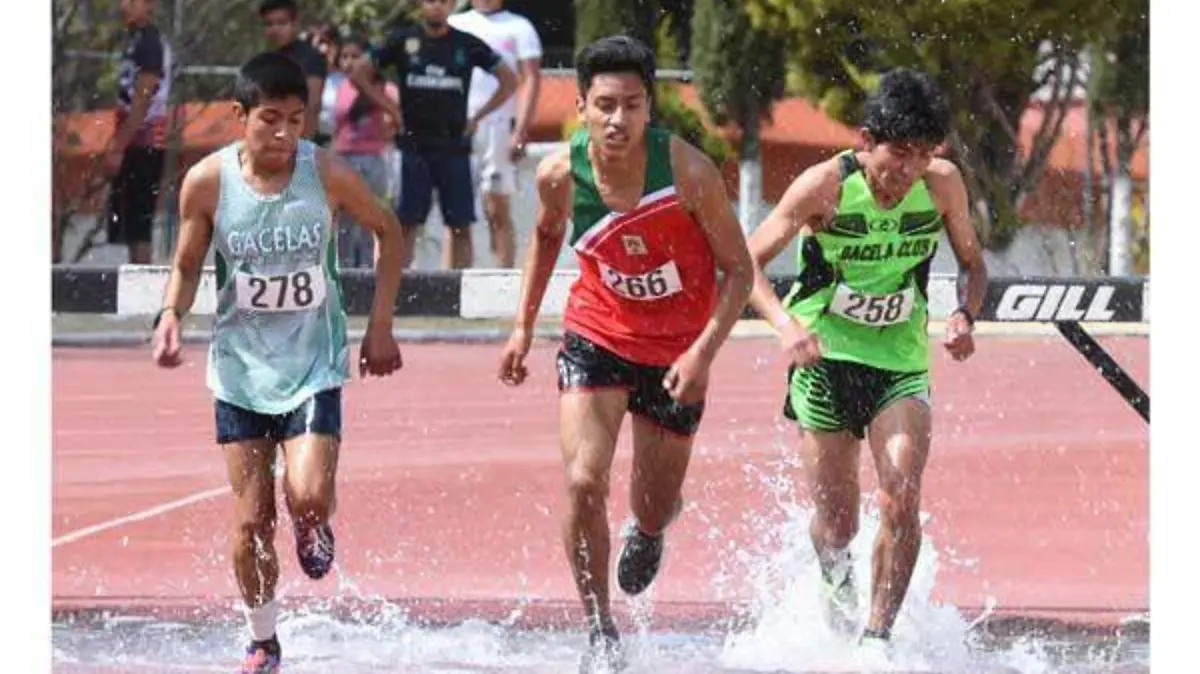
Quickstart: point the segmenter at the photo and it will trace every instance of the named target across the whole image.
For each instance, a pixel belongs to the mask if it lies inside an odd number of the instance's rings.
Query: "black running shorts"
[[[633,363],[574,333],[567,332],[557,358],[558,386],[560,391],[608,388],[626,388],[629,392],[628,411],[645,418],[664,429],[681,436],[693,436],[696,432],[704,412],[705,402],[687,405],[680,404],[672,398],[661,383],[669,368]]]

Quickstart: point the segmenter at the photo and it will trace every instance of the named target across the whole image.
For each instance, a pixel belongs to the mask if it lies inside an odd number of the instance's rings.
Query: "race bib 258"
[[[240,272],[235,275],[237,308],[244,310],[262,312],[290,312],[310,310],[321,305],[326,298],[326,286],[324,274],[320,266],[285,274],[259,276]]]
[[[643,274],[626,274],[600,263],[600,267],[604,283],[612,292],[629,299],[641,301],[648,301],[660,299],[676,294],[682,290],[682,284],[676,263],[672,260],[661,266]]]
[[[843,284],[838,284],[829,311],[857,323],[873,327],[882,327],[903,323],[910,318],[915,298],[915,290],[910,287],[892,294],[882,295],[871,295],[857,292]]]

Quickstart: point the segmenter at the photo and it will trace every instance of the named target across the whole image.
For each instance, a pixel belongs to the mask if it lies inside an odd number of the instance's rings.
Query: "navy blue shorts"
[[[251,411],[219,400],[215,402],[217,444],[224,444],[262,439],[279,442],[307,434],[316,434],[332,436],[340,440],[342,408],[341,388],[333,388],[318,393],[293,411],[277,415],[269,415]]]
[[[469,154],[415,148],[408,146],[401,150],[401,190],[397,215],[404,226],[419,226],[424,224],[431,210],[434,189],[436,189],[443,222],[449,228],[461,228],[470,226],[475,221],[474,196],[474,186]]]

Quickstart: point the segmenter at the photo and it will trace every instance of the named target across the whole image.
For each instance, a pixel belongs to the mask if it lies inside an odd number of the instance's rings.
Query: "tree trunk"
[[[1132,204],[1133,188],[1132,167],[1133,145],[1130,120],[1123,117],[1118,119],[1116,134],[1116,160],[1113,166],[1113,177],[1110,184],[1109,255],[1109,275],[1114,276],[1127,276],[1132,274]]]
[[[1087,165],[1084,174],[1083,221],[1077,231],[1072,234],[1072,248],[1073,274],[1088,277],[1103,276],[1105,269],[1108,219],[1107,212],[1107,178],[1105,172],[1096,168],[1098,149],[1102,156],[1106,149],[1106,135],[1103,130],[1104,117],[1096,115],[1094,110],[1088,110],[1087,115],[1086,156]],[[1097,200],[1097,193],[1106,195],[1102,202]],[[1101,159],[1102,166],[1108,164]]]
[[[739,154],[739,215],[744,233],[748,236],[759,224],[761,207],[763,200],[763,177],[759,119],[756,106],[752,105],[741,125],[743,133]]]
[[[1016,88],[993,85],[989,88],[976,84],[968,103],[969,109],[980,112],[972,115],[972,124],[959,126],[957,153],[972,175],[972,197],[977,200],[978,207],[974,212],[976,229],[984,247],[990,250],[1003,250],[1011,243],[1019,226],[1018,208],[1022,195],[1012,192],[1022,165],[1014,141],[1026,95]]]
[[[1072,273],[1075,277],[1082,273],[1081,257],[1085,257],[1084,247],[1089,239],[1094,217],[1095,196],[1093,187],[1095,174],[1094,161],[1094,116],[1089,106],[1083,109],[1086,116],[1086,130],[1085,141],[1086,145],[1085,162],[1085,169],[1083,175],[1082,210],[1082,221],[1077,229],[1069,230],[1069,242],[1072,265]]]

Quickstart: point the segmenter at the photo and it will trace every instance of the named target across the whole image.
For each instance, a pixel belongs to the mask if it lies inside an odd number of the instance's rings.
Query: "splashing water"
[[[939,564],[971,564],[939,549],[928,535],[924,536],[914,575],[893,632],[894,654],[888,663],[867,659],[851,640],[831,632],[821,612],[819,572],[808,531],[812,510],[797,501],[790,476],[799,475],[789,452],[781,451],[779,461],[746,465],[744,478],[761,490],[767,506],[742,515],[755,535],[752,545],[730,549],[714,582],[717,601],[744,606],[731,621],[720,622],[705,632],[677,633],[655,627],[653,586],[636,599],[613,598],[628,601],[634,630],[624,638],[630,662],[627,673],[696,674],[746,672],[864,672],[911,671],[963,674],[1018,672],[1023,674],[1149,671],[1146,640],[1129,643],[1056,643],[1030,636],[1007,643],[987,643],[961,611],[933,600]],[[531,629],[518,627],[525,609],[519,604],[507,619],[491,622],[472,618],[450,626],[429,626],[414,619],[394,603],[362,593],[351,579],[339,574],[339,597],[283,612],[278,628],[289,674],[404,672],[439,674],[474,672],[573,673],[587,637],[579,630]],[[54,624],[54,671],[74,674],[230,671],[245,642],[244,625],[238,620],[166,621],[111,617],[92,622],[70,621]],[[864,498],[859,532],[852,545],[860,611],[865,616],[870,601],[871,553],[880,518],[870,499]],[[708,500],[701,493],[686,514],[708,524],[710,541],[716,545],[725,533]],[[299,580],[282,585],[280,595],[304,592]],[[348,616],[334,607],[349,600],[357,607]],[[664,568],[673,562],[668,552]]]
[[[953,674],[1148,671],[1148,652],[1117,656],[1098,654],[1089,647],[1067,659],[1048,644],[1030,638],[1002,648],[987,648],[968,632],[970,624],[954,607],[940,606],[929,599],[938,560],[931,541],[925,543],[906,603],[895,629],[896,654],[889,666],[863,659],[853,644],[830,633],[819,611],[816,566],[808,539],[809,510],[794,507],[774,532],[783,545],[773,555],[741,559],[754,588],[752,602],[737,626],[722,632],[676,633],[654,628],[653,595],[631,600],[634,629],[625,639],[630,662],[627,674],[709,674],[743,672],[850,672],[921,671]],[[476,672],[545,674],[575,671],[586,636],[579,630],[525,629],[515,626],[523,614],[518,607],[508,619],[491,622],[471,618],[450,626],[429,626],[410,618],[404,610],[384,600],[363,597],[364,607],[346,617],[319,601],[282,613],[279,628],[289,674],[361,674],[404,671],[437,674]],[[93,624],[55,624],[53,640],[55,671],[70,674],[177,672],[229,672],[244,643],[244,626],[239,620],[170,622],[112,617]],[[869,578],[869,542],[878,521],[864,516],[862,531],[854,546],[858,578]],[[344,583],[342,595],[352,597],[359,595],[351,582]],[[860,606],[867,606],[867,585],[860,582]]]
[[[1109,668],[1114,662],[1088,662],[1103,649],[1085,648],[1084,661],[1073,665],[1052,656],[1050,644],[1024,637],[1000,648],[990,647],[972,630],[990,615],[996,604],[991,597],[984,613],[971,621],[956,608],[933,600],[939,564],[974,565],[974,560],[962,560],[938,551],[928,533],[923,534],[919,555],[905,599],[892,631],[892,653],[886,660],[857,646],[857,638],[837,634],[827,623],[823,610],[819,566],[809,533],[814,510],[798,503],[792,482],[784,474],[798,475],[796,461],[786,454],[778,464],[759,467],[746,465],[746,479],[758,483],[778,514],[772,522],[769,508],[745,515],[753,531],[759,532],[759,544],[729,557],[720,577],[727,582],[740,578],[750,585],[750,601],[734,628],[724,636],[718,660],[722,666],[742,671],[967,672],[1017,672],[1039,674],[1043,672],[1088,671],[1091,664]],[[873,499],[865,494],[860,500],[860,530],[851,545],[859,611],[857,630],[862,629],[870,609],[873,544],[880,527],[880,513]],[[922,528],[932,519],[929,513],[922,513]]]
[[[779,552],[749,562],[746,574],[753,587],[752,600],[745,621],[749,625],[726,636],[721,657],[722,665],[753,670],[806,669],[837,670],[880,666],[868,660],[852,640],[831,631],[822,612],[819,568],[808,531],[812,510],[788,504],[783,525],[778,528]],[[969,622],[953,607],[939,605],[931,600],[938,560],[932,541],[925,536],[905,603],[893,629],[893,665],[904,670],[961,671],[980,664],[970,651]],[[861,619],[865,619],[870,603],[871,556],[874,536],[878,530],[878,513],[866,508],[860,518],[860,532],[851,545]]]

